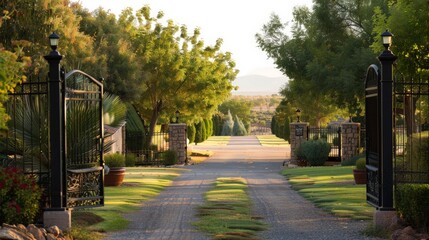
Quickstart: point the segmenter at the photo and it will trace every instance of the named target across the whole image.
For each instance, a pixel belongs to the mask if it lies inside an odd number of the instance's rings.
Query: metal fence
[[[152,137],[151,146],[146,147],[146,143],[148,136],[141,132],[130,132],[126,134],[127,143],[126,150],[126,154],[133,154],[137,157],[136,165],[161,165],[164,158],[165,151],[169,150],[169,132],[155,132]]]
[[[329,154],[329,159],[335,161],[341,161],[341,127],[329,127],[325,128],[313,127],[308,127],[307,132],[308,136],[307,137],[308,140],[314,140],[321,139],[325,141],[331,145],[331,150]]]
[[[413,79],[395,78],[394,91],[394,175],[395,183],[429,183],[429,91],[429,80],[421,78]]]

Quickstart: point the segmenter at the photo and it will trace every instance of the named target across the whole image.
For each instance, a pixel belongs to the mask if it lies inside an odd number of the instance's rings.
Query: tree
[[[412,1],[404,0],[393,1],[389,6],[387,11],[380,7],[376,8],[373,34],[374,38],[372,48],[375,54],[379,55],[384,49],[381,40],[380,34],[384,32],[387,27],[394,35],[392,50],[401,62],[396,67],[398,72],[408,77],[414,77],[422,73],[429,74],[429,58],[428,54],[429,50],[429,24],[428,17],[429,5],[427,1],[423,0],[416,0]]]
[[[204,141],[203,138],[203,134],[202,130],[203,132],[202,125],[203,125],[202,122],[198,122],[200,123],[195,124],[195,130],[196,130],[195,135],[195,139],[194,141],[196,146],[199,143]]]
[[[226,119],[224,121],[221,135],[224,136],[232,136],[233,132],[234,121],[230,112],[229,110]]]
[[[290,142],[290,120],[288,119],[291,119],[287,116],[286,118],[285,116],[284,129],[284,133],[283,135],[285,140],[289,142]]]
[[[263,26],[261,35],[257,33],[256,37],[259,47],[266,52],[269,57],[273,58],[278,68],[291,79],[282,93],[292,104],[302,109],[309,114],[310,121],[320,125],[323,117],[335,114],[340,109],[346,109],[351,114],[361,114],[364,100],[362,88],[363,80],[366,69],[375,57],[369,48],[372,37],[372,19],[374,6],[383,6],[384,1],[357,1],[345,0],[335,1],[315,0],[312,13],[306,6],[294,9],[294,24],[292,28],[292,37],[284,33],[285,26],[276,15],[272,16],[269,23]],[[313,111],[319,111],[318,115]]]
[[[214,136],[221,136],[222,132],[223,122],[222,116],[221,115],[217,113],[212,116],[213,124],[213,132]]]
[[[233,88],[232,83],[238,71],[234,69],[235,65],[230,53],[223,53],[219,51],[223,40],[218,40],[214,46],[204,46],[203,40],[199,40],[200,30],[195,28],[193,35],[188,35],[186,26],[179,27],[170,19],[164,26],[161,20],[164,14],[160,11],[156,17],[150,17],[150,7],[146,6],[136,12],[136,17],[130,12],[124,12],[119,18],[126,22],[132,22],[137,18],[137,28],[129,30],[135,50],[136,60],[139,64],[139,73],[143,87],[140,97],[135,103],[140,111],[150,124],[149,135],[153,135],[154,129],[159,120],[168,121],[170,114],[181,108],[181,118],[190,122],[203,119],[211,116],[222,101],[227,97]]]
[[[235,115],[235,119],[233,127],[233,131],[232,131],[234,136],[243,136],[247,135],[247,132],[245,127],[241,120],[239,119],[237,115]]]
[[[187,138],[189,139],[189,143],[191,143],[195,141],[196,133],[196,129],[194,124],[192,124],[187,126]]]

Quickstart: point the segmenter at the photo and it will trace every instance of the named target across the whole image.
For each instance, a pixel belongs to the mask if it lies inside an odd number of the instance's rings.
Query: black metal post
[[[380,84],[381,104],[381,135],[380,133],[381,141],[381,183],[382,187],[381,192],[380,206],[379,210],[386,211],[390,211],[394,209],[393,204],[393,106],[392,101],[393,79],[393,64],[397,58],[386,46],[386,49],[378,58],[381,64],[381,80]]]
[[[60,69],[60,63],[62,56],[54,47],[50,54],[44,57],[49,64],[49,80],[48,84],[49,100],[49,122],[50,126],[49,130],[50,144],[50,155],[51,167],[50,171],[51,177],[50,181],[51,193],[51,209],[64,209],[63,194],[64,189],[63,184],[63,143],[62,145],[63,139],[62,104]]]

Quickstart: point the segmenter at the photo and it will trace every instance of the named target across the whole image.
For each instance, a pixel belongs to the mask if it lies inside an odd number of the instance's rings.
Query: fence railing
[[[145,147],[146,145],[146,141],[149,136],[145,135],[142,133],[127,133],[127,145],[126,154],[134,154],[137,158],[136,165],[161,165],[164,158],[164,152],[169,150],[169,133],[165,132],[155,132],[152,137],[151,145],[149,147]]]

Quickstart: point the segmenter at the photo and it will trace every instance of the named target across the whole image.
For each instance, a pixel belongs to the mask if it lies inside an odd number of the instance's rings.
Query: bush
[[[114,153],[112,154],[108,154],[104,155],[104,160],[106,165],[111,168],[118,167],[125,167],[125,156],[122,154],[118,153]]]
[[[361,158],[366,158],[366,154],[364,151],[363,153],[356,155],[352,157],[341,162],[341,166],[354,166],[356,165],[356,161]]]
[[[328,159],[329,154],[331,149],[330,145],[325,141],[321,140],[311,140],[303,143],[299,146],[303,149],[300,150],[304,156],[305,160],[307,161],[310,166],[323,166]]]
[[[302,145],[306,142],[304,142],[300,144],[298,148],[296,148],[294,152],[297,159],[297,162],[299,166],[307,166],[307,162],[306,159],[303,149]]]
[[[395,194],[395,201],[396,209],[400,216],[409,224],[416,228],[422,229],[425,231],[429,231],[429,204],[427,204],[429,201],[429,184],[397,184]]]
[[[42,194],[42,190],[37,184],[35,177],[31,175],[26,175],[16,168],[9,167],[7,168],[0,168],[0,224],[4,223],[13,224],[24,224],[26,225],[33,222],[39,211],[39,204]]]
[[[134,167],[136,164],[137,158],[135,154],[131,153],[127,153],[125,156],[125,166],[128,167]]]
[[[168,166],[172,165],[177,164],[178,160],[177,154],[176,151],[172,150],[168,150],[164,152],[163,157],[163,165]]]
[[[366,168],[366,158],[360,158],[355,162],[357,163],[355,165],[356,169],[361,170],[365,170]]]

